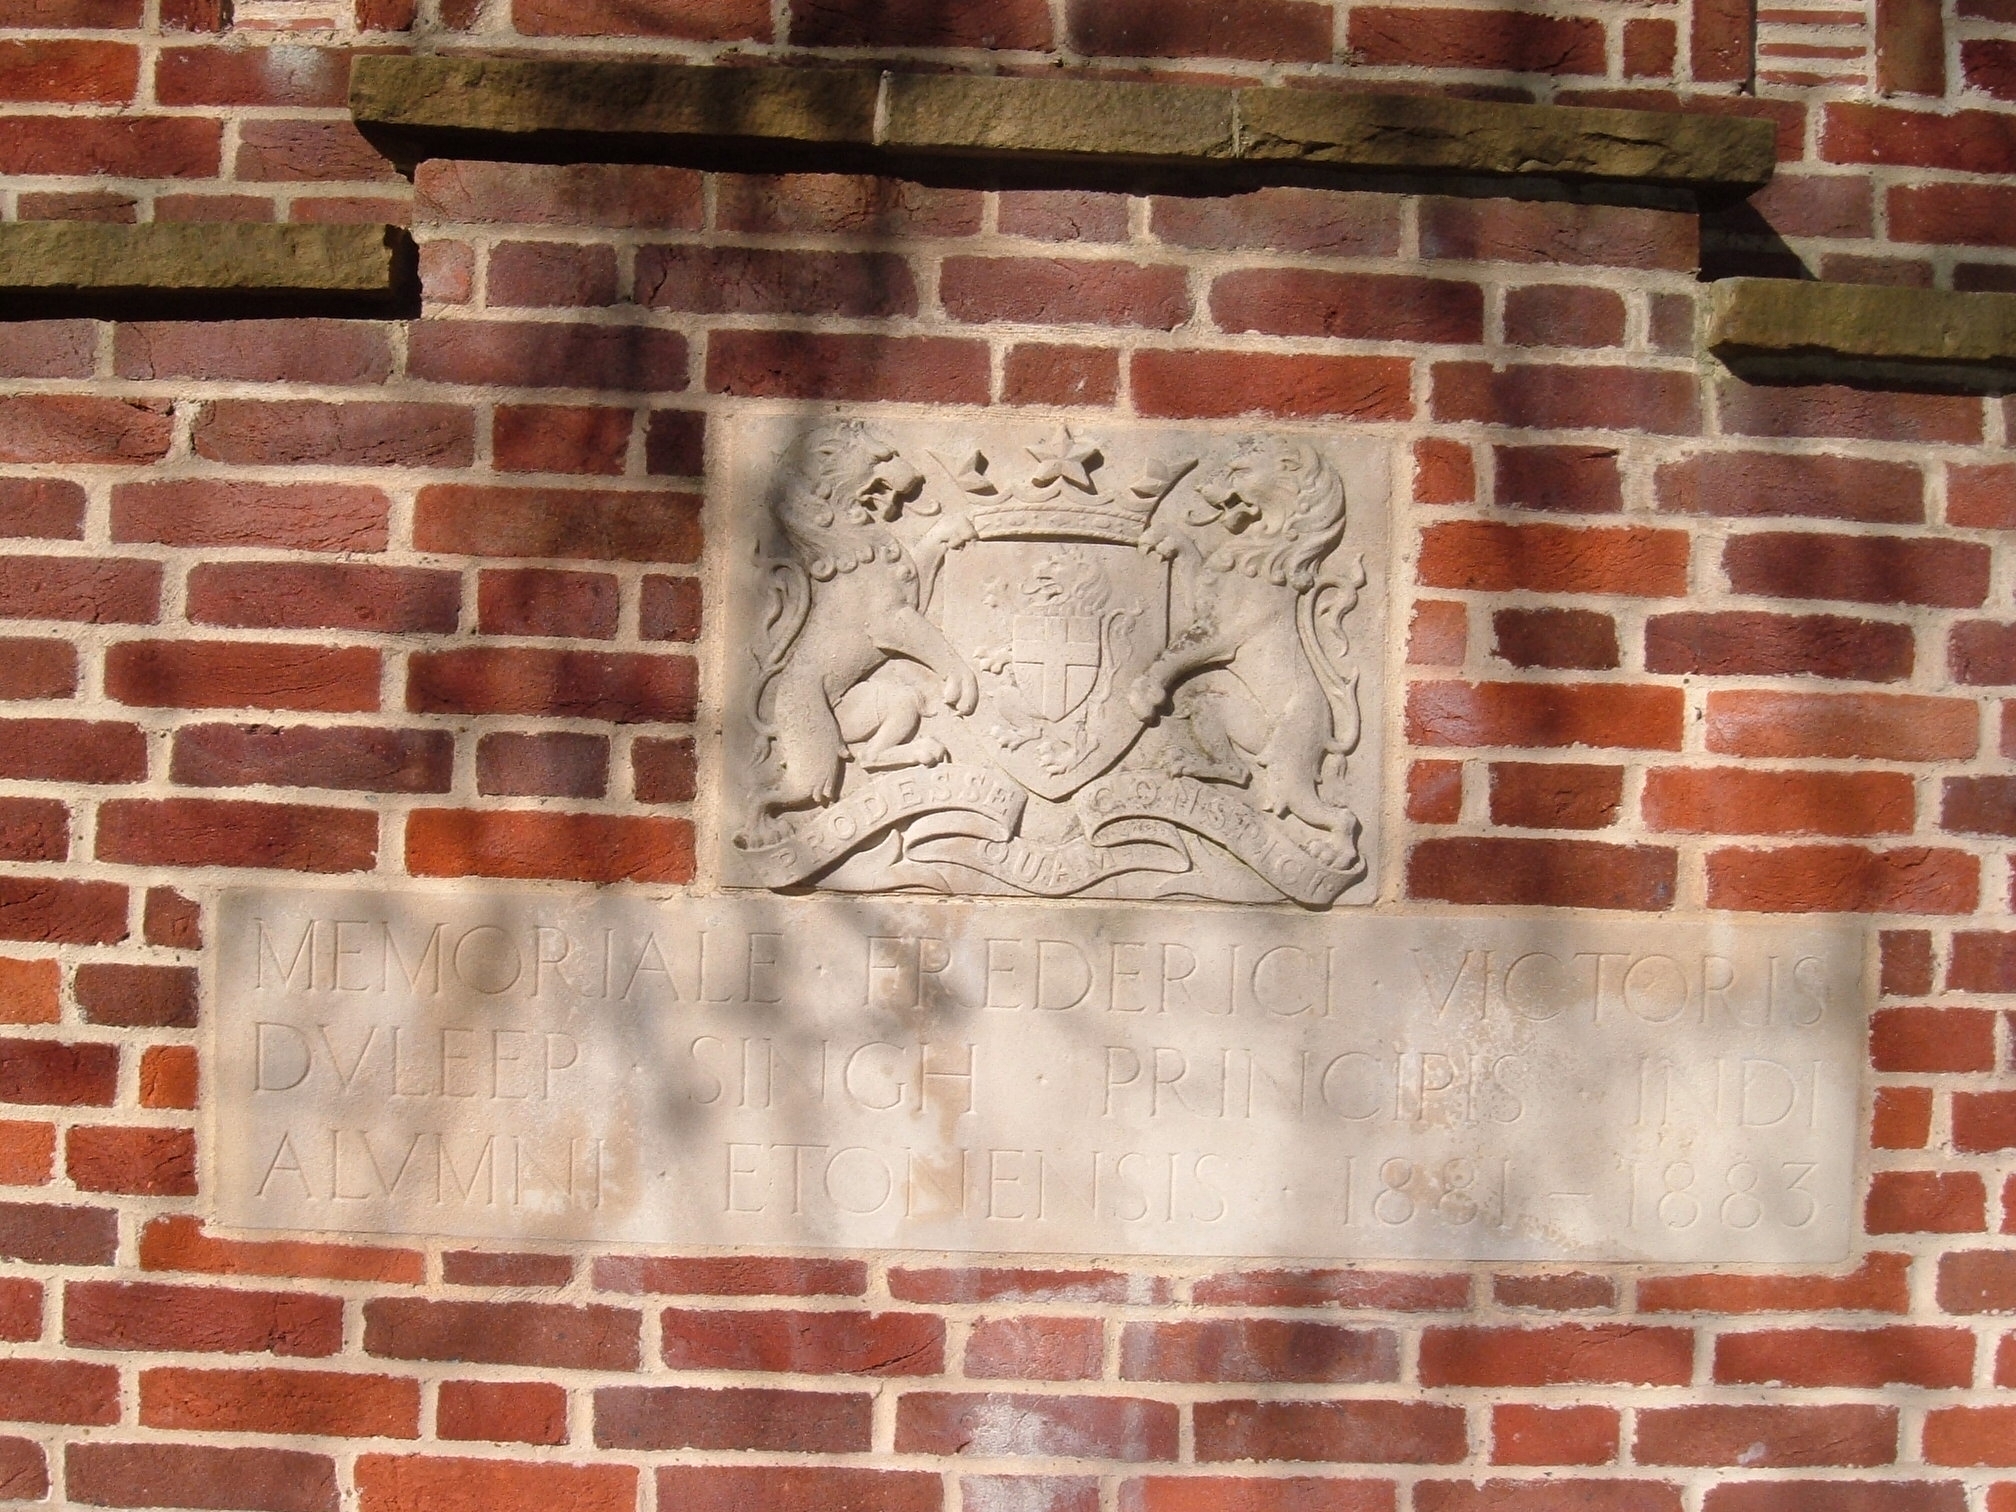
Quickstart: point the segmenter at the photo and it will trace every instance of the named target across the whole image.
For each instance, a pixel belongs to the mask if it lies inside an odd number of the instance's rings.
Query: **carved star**
[[[1096,492],[1090,474],[1103,460],[1096,444],[1077,439],[1065,425],[1060,425],[1043,444],[1026,449],[1039,465],[1031,483],[1039,487],[1062,481],[1088,493]]]
[[[1160,499],[1197,465],[1195,459],[1182,458],[1171,461],[1157,458],[1150,461],[1144,470],[1144,478],[1132,486],[1132,493],[1143,499]]]
[[[955,481],[967,493],[982,496],[998,493],[997,485],[986,476],[989,462],[984,454],[976,450],[956,475]]]

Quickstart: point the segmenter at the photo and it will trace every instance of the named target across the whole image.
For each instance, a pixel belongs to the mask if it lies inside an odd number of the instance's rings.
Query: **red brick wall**
[[[430,302],[417,322],[16,323],[0,333],[0,1186],[0,1500],[398,1512],[509,1508],[937,1512],[2016,1512],[2016,928],[2008,845],[2016,821],[2016,633],[2008,402],[1992,394],[1835,383],[1746,384],[1695,352],[1700,227],[1684,212],[1341,188],[1191,199],[953,189],[845,177],[430,163],[410,193]],[[1391,738],[1388,898],[1444,905],[1858,913],[1881,932],[1883,1003],[1872,1021],[1862,1231],[1850,1262],[1830,1270],[1377,1266],[1290,1272],[1149,1262],[1039,1270],[865,1255],[711,1258],[216,1237],[200,1224],[200,952],[217,892],[233,881],[467,876],[674,885],[693,876],[698,637],[709,628],[699,507],[709,424],[749,399],[1056,408],[1089,429],[1112,414],[1335,428],[1390,446],[1406,684]],[[1223,77],[1390,82],[1648,104],[1706,59],[1721,14],[1619,4],[1501,15],[1273,0],[1204,4],[797,4],[784,42],[767,3],[441,3],[384,44],[579,45],[624,26],[654,53],[917,47],[1081,48]],[[353,139],[339,105],[346,29],[286,33],[287,4],[249,5],[221,37],[125,0],[0,0],[0,161],[12,214],[402,216],[410,192]],[[1835,85],[1700,96],[1785,121],[1788,171],[1754,206],[1709,218],[1710,252],[1727,261],[1729,228],[1773,226],[1829,274],[1993,282],[2016,132],[1994,102],[1997,21],[1964,0],[1950,103],[1879,104]]]

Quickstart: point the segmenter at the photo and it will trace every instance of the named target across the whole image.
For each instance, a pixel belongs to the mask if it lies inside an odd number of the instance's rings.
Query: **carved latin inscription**
[[[770,417],[735,422],[727,487],[736,533],[754,544],[731,568],[727,743],[726,878],[735,884],[834,891],[1330,902],[1371,900],[1377,789],[1385,486],[1379,451],[1277,436],[1033,425],[923,426]]]
[[[1272,910],[878,900],[598,899],[455,893],[240,892],[226,898],[218,947],[212,1182],[220,1221],[236,1226],[699,1245],[1324,1258],[1835,1261],[1847,1252],[1865,996],[1863,932],[1843,925],[1293,915]]]

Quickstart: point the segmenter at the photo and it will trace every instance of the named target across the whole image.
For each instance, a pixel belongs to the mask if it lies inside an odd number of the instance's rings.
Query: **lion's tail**
[[[771,560],[762,563],[764,602],[762,624],[750,654],[758,671],[749,716],[759,738],[753,759],[759,766],[768,760],[776,729],[771,713],[771,687],[785,666],[809,616],[812,600],[810,575],[796,561]]]
[[[1340,621],[1355,608],[1367,579],[1362,556],[1355,559],[1349,576],[1341,582],[1321,582],[1297,597],[1296,620],[1298,635],[1307,658],[1331,709],[1332,738],[1325,743],[1325,755],[1340,762],[1357,748],[1361,735],[1361,719],[1358,695],[1359,674],[1343,671],[1321,632],[1327,626],[1340,651],[1345,643]]]

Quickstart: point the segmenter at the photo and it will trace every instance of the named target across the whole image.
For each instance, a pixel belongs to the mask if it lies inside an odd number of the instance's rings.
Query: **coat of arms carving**
[[[939,425],[775,416],[740,419],[733,431],[729,489],[733,626],[726,639],[722,834],[725,882],[787,890],[1295,902],[1312,907],[1371,900],[1378,814],[1383,640],[1384,462],[1378,447],[1284,434],[1229,434],[1088,423]]]

